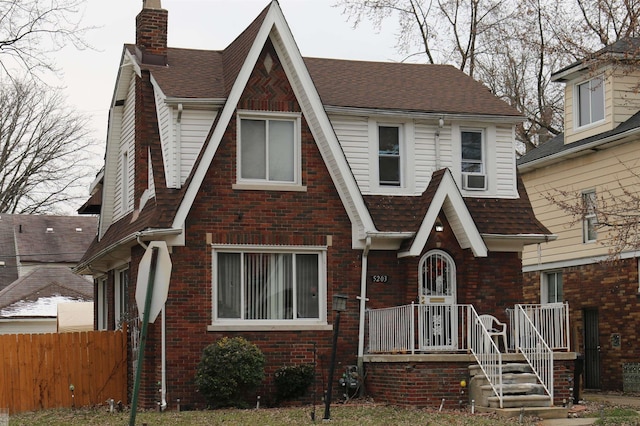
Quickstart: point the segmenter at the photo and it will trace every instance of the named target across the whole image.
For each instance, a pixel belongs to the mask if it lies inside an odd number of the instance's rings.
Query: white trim
[[[237,122],[236,129],[236,183],[240,185],[279,186],[302,187],[301,130],[301,114],[297,112],[283,112],[257,111],[237,110],[236,118]],[[293,181],[282,181],[270,180],[268,176],[264,179],[256,179],[242,178],[241,149],[242,139],[241,135],[242,127],[241,123],[243,119],[250,120],[259,120],[267,123],[271,121],[281,121],[293,123],[293,140],[294,148],[293,159],[294,163],[293,168]],[[265,162],[266,173],[268,174],[269,170],[268,162],[268,143],[267,148]],[[265,137],[269,140],[268,132]]]
[[[433,120],[437,123],[441,119],[444,121],[477,121],[497,123],[509,123],[514,124],[526,121],[525,116],[480,115],[424,112],[414,111],[408,112],[405,110],[383,110],[371,108],[348,107],[328,105],[323,105],[326,112],[330,114],[336,114],[354,116],[378,116],[393,117],[403,119],[408,119]]]
[[[264,330],[280,330],[287,329],[291,330],[322,329],[327,325],[327,303],[328,285],[327,246],[265,245],[212,244],[211,245],[212,250],[211,257],[211,324],[207,326],[209,331],[230,330],[256,330],[260,328]],[[317,290],[318,318],[310,318],[275,320],[260,320],[236,318],[218,318],[217,285],[218,253],[264,253],[268,254],[279,253],[302,254],[316,254],[318,258],[318,286]],[[241,306],[245,303],[241,299]]]
[[[470,248],[476,257],[486,257],[488,253],[488,249],[477,228],[451,173],[450,169],[446,169],[435,195],[429,206],[428,210],[409,250],[398,253],[398,257],[417,256],[421,253],[426,243],[440,211],[442,208],[447,217],[455,217],[460,225],[451,225],[458,242],[463,249]]]
[[[268,37],[275,38],[274,46],[297,98],[300,102],[303,113],[335,185],[342,202],[351,221],[353,230],[352,246],[355,246],[358,240],[364,238],[364,232],[376,229],[367,208],[315,87],[280,8],[278,2],[271,2],[269,9],[240,70],[210,138],[207,142],[198,166],[194,171],[192,178],[174,218],[172,228],[181,228],[194,202],[219,145],[255,65]],[[291,61],[290,68],[286,59]]]
[[[128,285],[130,281],[130,276],[128,276],[129,271],[129,267],[128,266],[115,270],[114,283],[114,320],[116,329],[122,329],[122,324],[121,320],[123,315],[127,313],[127,306],[120,306],[121,302],[125,305],[127,300],[127,295],[126,293],[127,289],[124,285],[121,278],[122,274],[127,273],[128,278],[126,284]]]
[[[596,127],[602,125],[606,120],[606,90],[605,92],[606,80],[604,74],[598,74],[600,75],[593,76],[583,81],[577,82],[573,85],[573,112],[574,122],[573,124],[575,133],[587,130],[590,128]],[[602,94],[603,102],[602,109],[603,107],[603,118],[595,121],[590,121],[584,125],[580,125],[580,121],[581,117],[580,112],[580,91],[579,86],[590,83],[597,78],[601,79]],[[590,116],[589,119],[591,120],[593,102],[592,101],[592,97],[590,94],[589,99]],[[593,89],[589,88],[592,93]]]
[[[541,271],[540,276],[540,303],[543,304],[558,303],[563,301],[561,300],[554,302],[548,302],[549,295],[548,290],[548,276],[551,274],[556,274],[556,278],[558,274],[564,282],[563,273],[563,269],[550,269],[548,270]],[[556,279],[556,288],[557,286],[557,278]]]
[[[107,279],[105,275],[97,279],[97,295],[96,308],[97,330],[106,330],[109,328],[108,319]]]
[[[547,270],[589,265],[599,263],[609,259],[609,255],[601,255],[592,257],[564,260],[539,264],[523,266],[523,273],[542,271]],[[632,258],[640,258],[640,251],[633,251],[620,254],[620,258],[624,260]]]

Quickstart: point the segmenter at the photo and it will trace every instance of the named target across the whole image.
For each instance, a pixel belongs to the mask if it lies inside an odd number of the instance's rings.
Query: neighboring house
[[[1,214],[0,219],[0,333],[30,332],[55,332],[57,328],[57,303],[93,300],[93,283],[85,277],[76,274],[72,271],[94,238],[97,228],[97,217],[29,215]]]
[[[611,207],[622,194],[622,186],[635,195],[640,189],[638,167],[640,163],[640,74],[637,61],[640,39],[623,39],[595,53],[590,61],[579,61],[552,74],[552,80],[565,84],[565,106],[564,133],[524,155],[518,162],[518,168],[526,185],[536,216],[558,237],[555,241],[527,247],[522,255],[526,295],[543,303],[568,301],[571,309],[572,349],[584,355],[584,387],[594,389],[623,390],[623,371],[628,370],[631,380],[637,381],[639,355],[640,289],[638,251],[624,250],[615,263],[608,262],[611,248],[609,229],[599,225],[593,204],[605,202]],[[574,194],[576,200],[582,199],[584,214],[576,220],[558,205],[559,201],[572,202],[571,196],[562,196],[559,190]]]
[[[460,399],[460,379],[467,379],[478,355],[496,386],[501,364],[509,360],[524,362],[523,355],[501,353],[477,318],[477,312],[508,321],[507,311],[523,301],[521,253],[525,245],[547,241],[552,235],[536,218],[516,172],[514,128],[523,118],[483,86],[452,66],[366,62],[302,57],[276,0],[272,2],[224,51],[167,48],[167,13],[158,0],[146,2],[136,20],[136,44],[124,47],[111,106],[104,173],[99,176],[92,199],[101,201],[99,235],[76,269],[96,277],[96,328],[112,329],[127,321],[132,344],[138,341],[140,322],[135,298],[140,260],[151,241],[167,243],[173,267],[164,313],[150,326],[140,392],[141,406],[154,407],[158,397],[171,408],[177,400],[194,407],[206,406],[192,381],[204,347],[225,336],[243,336],[260,347],[267,359],[265,384],[258,391],[266,403],[274,403],[274,371],[285,365],[318,361],[318,373],[325,375],[330,358],[334,318],[332,299],[344,294],[348,306],[341,314],[337,378],[349,364],[366,370],[365,393],[393,404],[429,406]],[[556,403],[569,395],[565,377],[571,374],[575,355],[565,350],[541,371]],[[520,340],[512,335],[510,346],[524,347],[526,338],[535,334],[523,317]],[[530,352],[540,360],[551,361],[550,353]],[[549,342],[553,348],[563,348],[562,342]],[[553,384],[554,365],[556,375],[564,379]]]

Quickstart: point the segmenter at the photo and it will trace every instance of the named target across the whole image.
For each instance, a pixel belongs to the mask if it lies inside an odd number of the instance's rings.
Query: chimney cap
[[[161,2],[161,0],[143,0],[143,9],[162,9]]]

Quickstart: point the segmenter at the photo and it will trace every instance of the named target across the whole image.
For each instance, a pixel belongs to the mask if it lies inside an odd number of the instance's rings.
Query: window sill
[[[228,331],[260,331],[264,332],[269,331],[329,331],[333,330],[333,326],[330,324],[294,324],[272,325],[241,324],[240,324],[216,324],[207,326],[207,331],[211,332]]]
[[[232,185],[232,189],[237,190],[248,190],[271,191],[279,191],[302,192],[306,192],[308,188],[304,185],[288,184],[275,184],[245,183],[237,183]]]

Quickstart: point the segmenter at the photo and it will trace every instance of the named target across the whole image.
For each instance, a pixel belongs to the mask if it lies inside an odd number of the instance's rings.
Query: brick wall
[[[640,358],[640,347],[637,343],[640,337],[640,297],[638,297],[638,260],[634,258],[619,261],[614,264],[600,263],[590,265],[562,268],[564,295],[564,300],[569,302],[571,339],[572,350],[584,354],[584,330],[583,313],[586,308],[598,310],[600,355],[600,388],[604,390],[622,390],[623,385],[622,370],[624,363],[638,362]],[[541,272],[524,273],[524,285],[525,297],[529,302],[540,303]],[[620,334],[620,345],[616,346],[613,339],[616,334]]]

